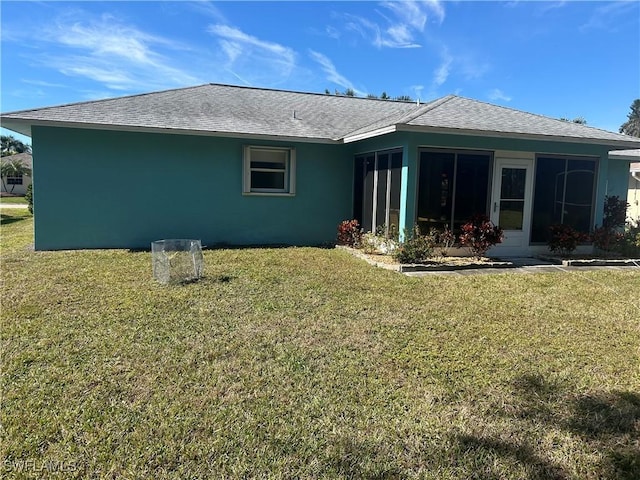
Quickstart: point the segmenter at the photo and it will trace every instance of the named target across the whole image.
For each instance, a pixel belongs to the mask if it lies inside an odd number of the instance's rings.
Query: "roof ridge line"
[[[277,88],[262,87],[249,85],[237,85],[221,83],[215,83],[211,82],[203,85],[218,86],[234,88],[272,92],[288,93],[301,95],[318,96],[332,98],[340,98],[345,99],[366,101],[389,102],[405,104],[409,103],[413,105],[414,101],[398,100],[390,98],[386,99],[375,97],[352,95],[354,96],[349,95],[321,92],[315,92]]]
[[[382,124],[378,128],[384,128],[393,125],[406,122],[405,118],[413,119],[427,111],[440,105],[446,101],[448,101],[450,96],[446,96],[418,106],[417,108],[408,113],[392,114],[381,119],[375,120],[368,124],[355,129],[343,135],[339,138],[337,140],[349,137],[353,132],[365,130],[368,127],[377,124]],[[399,117],[397,121],[391,121],[385,124],[384,121],[387,119],[393,119]]]
[[[402,114],[395,113],[397,114],[392,114],[382,118],[373,121],[367,125],[361,126],[344,134],[334,140],[343,140],[348,137],[354,132],[363,130],[366,132],[367,127],[372,126],[376,124],[382,124],[376,129],[384,128],[397,123],[392,121],[384,123],[386,119],[392,119],[400,115],[406,116],[406,113],[400,113]]]
[[[120,96],[121,95],[93,100],[77,101],[51,105],[42,107],[23,109],[6,112],[2,112],[2,115],[9,115],[18,114],[53,108],[61,108],[80,105],[99,103],[109,101],[120,100],[179,91],[194,89],[211,86],[214,87],[223,87],[243,89],[258,91],[287,93],[308,96],[319,96],[333,98],[353,100],[403,103],[414,103],[396,100],[355,96],[339,95],[329,93],[311,92],[273,88],[259,87],[248,85],[237,85],[221,83],[208,82],[203,84],[181,87],[169,88],[164,90],[143,92]]]
[[[407,123],[424,114],[432,110],[437,108],[455,98],[455,95],[448,95],[437,99],[422,106],[420,106],[414,111],[404,115],[405,116],[401,117],[397,123]]]

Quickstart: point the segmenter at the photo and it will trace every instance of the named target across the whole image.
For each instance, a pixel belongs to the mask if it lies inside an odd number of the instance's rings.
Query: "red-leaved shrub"
[[[337,232],[337,240],[338,244],[356,247],[360,245],[362,237],[362,231],[358,221],[354,219],[352,220],[346,220],[342,222],[338,225]]]
[[[486,215],[482,214],[476,214],[466,223],[461,226],[461,233],[459,237],[460,244],[468,248],[473,256],[480,258],[493,246],[503,241],[503,230],[498,226],[494,225]]]

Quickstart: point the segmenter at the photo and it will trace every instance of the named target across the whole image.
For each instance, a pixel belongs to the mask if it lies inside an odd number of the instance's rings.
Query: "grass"
[[[631,479],[640,475],[640,365],[637,293],[640,289],[639,270],[524,275],[509,273],[484,276],[411,278],[373,267],[341,250],[307,248],[206,250],[204,280],[183,286],[163,286],[152,282],[150,252],[112,251],[32,252],[32,217],[24,211],[2,211],[2,380],[2,474],[14,478],[370,478]]]
[[[26,201],[24,196],[4,196],[0,197],[0,204],[16,204],[27,205],[27,201]]]

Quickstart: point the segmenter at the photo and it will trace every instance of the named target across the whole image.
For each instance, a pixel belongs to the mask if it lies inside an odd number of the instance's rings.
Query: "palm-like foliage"
[[[5,182],[6,178],[8,177],[31,176],[32,171],[22,160],[18,159],[5,159],[3,158],[0,162],[0,174],[3,187],[6,192],[7,190],[7,186]],[[12,192],[16,185],[12,185],[11,192]]]
[[[0,138],[0,154],[2,157],[16,154],[21,153],[31,153],[31,146],[22,142],[14,137],[10,135],[2,135]]]
[[[635,99],[631,106],[631,111],[628,115],[628,120],[620,127],[619,132],[632,136],[636,137],[640,137],[640,99]]]

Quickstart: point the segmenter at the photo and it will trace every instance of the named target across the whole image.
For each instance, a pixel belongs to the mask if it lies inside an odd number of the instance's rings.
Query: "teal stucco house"
[[[505,230],[505,241],[490,253],[504,255],[526,255],[545,250],[549,225],[561,222],[587,232],[601,222],[606,194],[626,198],[630,161],[609,156],[609,151],[640,148],[640,139],[455,96],[447,96],[428,103],[413,103],[211,84],[201,86],[2,114],[2,126],[32,137],[36,249],[119,248],[148,248],[151,241],[167,238],[198,238],[207,246],[222,244],[276,244],[313,245],[333,241],[339,221],[356,217],[367,230],[394,225],[401,232],[414,226],[459,228],[473,213],[485,213]]]

